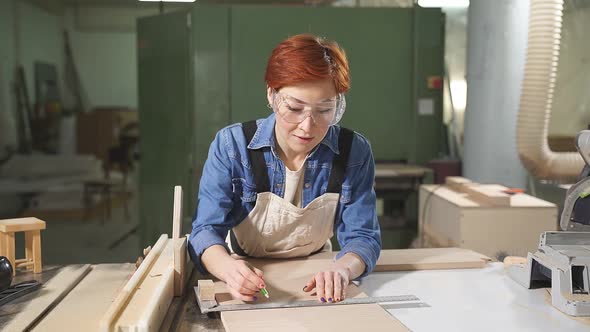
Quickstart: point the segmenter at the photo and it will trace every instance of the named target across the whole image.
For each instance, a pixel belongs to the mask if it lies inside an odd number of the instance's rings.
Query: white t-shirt
[[[302,165],[299,169],[295,171],[291,171],[288,167],[285,167],[286,171],[285,185],[284,190],[285,190],[283,198],[287,201],[298,207],[302,207],[302,196],[304,181],[304,177],[306,161],[304,161]]]

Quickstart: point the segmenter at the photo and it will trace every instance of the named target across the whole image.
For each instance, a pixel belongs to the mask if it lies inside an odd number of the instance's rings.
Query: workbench
[[[377,161],[375,165],[375,190],[377,198],[383,199],[383,217],[379,218],[382,228],[398,228],[407,224],[406,207],[406,202],[411,194],[418,192],[420,186],[424,180],[432,171],[431,169],[416,165]],[[414,211],[409,216],[410,219],[418,217]]]
[[[572,318],[552,307],[548,301],[549,296],[546,289],[528,290],[519,285],[507,276],[501,263],[491,263],[481,269],[435,270],[392,272],[376,272],[363,279],[359,284],[361,289],[370,296],[383,296],[405,294],[414,294],[424,304],[416,307],[411,304],[382,305],[385,309],[413,331],[558,331],[562,332],[590,330],[590,318]],[[175,298],[170,308],[161,330],[192,331],[224,331],[220,318],[210,318],[201,313],[196,304],[195,294],[191,287],[182,298]],[[0,308],[0,330],[16,311],[25,307],[26,297]],[[35,278],[43,281],[50,279],[58,268],[49,268]],[[191,285],[196,284],[196,280],[204,277],[194,273],[191,279]],[[15,282],[26,279],[28,275],[21,275]]]
[[[506,276],[502,263],[489,263],[485,268],[477,269],[406,271],[402,272],[375,272],[360,281],[360,288],[369,296],[384,296],[400,294],[413,294],[428,306],[413,307],[409,302],[406,309],[404,304],[382,305],[388,312],[393,315],[412,331],[558,331],[562,332],[590,330],[590,318],[574,318],[566,315],[551,306],[547,289],[527,290]],[[180,306],[175,325],[178,331],[224,331],[221,320],[208,317],[200,312],[196,304],[195,293],[191,291]]]

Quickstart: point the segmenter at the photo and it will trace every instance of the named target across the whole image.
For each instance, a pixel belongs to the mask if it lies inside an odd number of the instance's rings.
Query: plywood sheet
[[[365,304],[363,305],[355,305],[299,308],[225,312],[222,315],[222,321],[227,332],[255,332],[268,331],[294,332],[305,331],[310,332],[341,331],[356,331],[387,332],[410,331],[403,324],[389,314],[377,304]]]
[[[490,259],[489,257],[467,249],[457,248],[426,248],[423,249],[382,250],[381,254],[375,269],[376,272],[385,271],[419,270],[442,269],[475,268],[481,268],[485,266]]]
[[[58,306],[54,309],[35,327],[34,331],[84,331],[97,330],[99,325],[99,321],[135,269],[134,264],[101,264],[93,266],[91,271],[64,299]]]
[[[356,331],[364,329],[371,331],[408,331],[407,328],[378,305],[359,305],[293,308],[222,312],[221,317],[225,328],[227,332],[240,331],[280,331],[284,332],[295,331]],[[329,266],[333,259],[334,253],[324,253],[307,258],[290,260],[271,260],[249,259],[250,264],[264,271],[264,279],[270,295],[270,299],[259,296],[258,303],[272,302],[281,303],[292,301],[313,300],[317,298],[302,290],[311,276]],[[217,281],[215,285],[217,302],[224,304],[233,304],[244,302],[232,299],[223,282]],[[356,285],[352,284],[347,287],[347,298],[366,296]]]
[[[483,267],[490,261],[489,257],[468,249],[458,248],[453,247],[451,248],[431,248],[409,249],[392,249],[382,250],[374,271],[430,270],[431,269],[445,269],[479,267]],[[322,252],[305,258],[290,261],[280,260],[275,260],[273,265],[273,260],[260,260],[250,259],[249,261],[255,266],[262,269],[265,274],[265,279],[274,278],[281,280],[286,278],[291,279],[305,280],[301,286],[301,290],[307,280],[306,276],[310,276],[314,273],[319,271],[331,263],[338,252]]]
[[[329,254],[331,255],[320,258],[309,259],[305,258],[301,259],[285,260],[259,259],[248,259],[251,265],[260,269],[264,272],[264,279],[271,298],[267,299],[262,296],[258,296],[258,303],[273,302],[302,301],[300,300],[314,300],[315,297],[303,291],[303,288],[311,277],[316,273],[324,269],[332,263],[333,252]],[[223,281],[215,281],[216,300],[221,304],[234,304],[245,303],[240,300],[233,300]],[[352,283],[347,289],[346,293],[348,298],[366,296]]]

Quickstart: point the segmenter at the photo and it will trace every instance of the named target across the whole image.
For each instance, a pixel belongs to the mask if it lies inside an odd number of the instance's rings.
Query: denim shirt
[[[258,128],[251,142],[248,144],[242,130],[242,123],[234,124],[220,130],[211,144],[200,182],[197,207],[189,240],[189,252],[192,260],[201,272],[206,272],[201,262],[201,256],[206,249],[213,245],[222,245],[229,250],[225,240],[229,230],[244,220],[255,205],[257,193],[247,149],[263,149],[268,170],[271,192],[281,197],[284,195],[285,167],[276,150],[274,136],[275,116],[273,112],[268,118],[256,120]],[[374,189],[374,161],[369,142],[362,136],[355,132],[337,209],[335,216],[334,227],[341,249],[336,259],[349,252],[358,254],[367,266],[364,275],[374,270],[381,249],[381,240],[376,208],[376,197]],[[305,167],[302,206],[306,206],[314,199],[326,193],[333,158],[339,151],[338,142],[339,126],[331,126],[323,140],[309,155]],[[325,219],[316,222],[327,222]]]

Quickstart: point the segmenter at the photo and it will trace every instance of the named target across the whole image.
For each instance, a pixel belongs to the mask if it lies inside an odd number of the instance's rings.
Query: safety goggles
[[[286,122],[298,124],[304,121],[307,117],[311,117],[315,124],[322,126],[328,126],[337,124],[340,120],[345,110],[346,103],[344,95],[340,93],[331,99],[312,104],[300,100],[284,93],[279,92],[273,89],[272,91],[273,111],[281,116]]]

